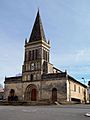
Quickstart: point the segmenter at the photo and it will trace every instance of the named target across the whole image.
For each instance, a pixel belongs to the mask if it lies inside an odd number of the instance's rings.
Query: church
[[[4,80],[5,87],[4,96],[7,101],[18,101],[33,102],[39,102],[41,101],[46,102],[53,103],[56,101],[60,103],[67,102],[73,102],[71,101],[82,103],[86,101],[87,101],[87,86],[78,81],[69,75],[68,75],[67,71],[62,71],[58,69],[52,64],[50,62],[50,41],[47,41],[45,35],[41,19],[40,15],[39,10],[38,10],[34,24],[32,30],[31,34],[28,40],[26,38],[25,43],[24,61],[22,67],[22,75],[20,76],[9,77],[5,77],[5,82]]]

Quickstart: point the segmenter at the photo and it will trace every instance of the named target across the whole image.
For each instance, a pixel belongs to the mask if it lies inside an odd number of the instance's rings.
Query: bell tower
[[[39,9],[37,13],[37,14],[33,27],[29,40],[27,42],[27,38],[25,41],[25,49],[24,62],[22,70],[22,78],[23,76],[22,80],[25,81],[30,81],[39,80],[41,79],[41,75],[44,74],[48,73],[49,56],[50,52],[50,45],[48,41],[47,43],[45,36],[42,23],[41,20],[39,12]]]

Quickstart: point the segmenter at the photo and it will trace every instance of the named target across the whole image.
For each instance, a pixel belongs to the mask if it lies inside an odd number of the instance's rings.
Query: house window
[[[80,92],[80,86],[79,88],[79,94]]]
[[[82,94],[84,91],[82,87],[82,89]]]
[[[76,85],[74,83],[74,92],[76,92]]]

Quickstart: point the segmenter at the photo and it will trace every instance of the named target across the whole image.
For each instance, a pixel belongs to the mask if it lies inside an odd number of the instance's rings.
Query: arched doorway
[[[31,91],[31,101],[36,101],[37,97],[37,91],[34,87]]]
[[[31,84],[29,85],[28,85],[25,91],[24,98],[25,101],[36,101],[37,99],[37,89],[35,85]]]
[[[58,101],[57,100],[57,90],[58,89],[54,88],[52,90],[52,102]]]
[[[18,96],[15,95],[15,90],[13,89],[11,89],[9,93],[8,100],[9,101],[18,101]]]

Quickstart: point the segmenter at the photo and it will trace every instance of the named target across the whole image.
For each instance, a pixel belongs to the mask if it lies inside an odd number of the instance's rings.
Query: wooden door
[[[34,87],[34,89],[32,89],[31,94],[31,101],[36,101],[37,99],[37,91]]]
[[[54,88],[52,90],[52,102],[58,101],[57,100],[57,90],[58,89]]]

